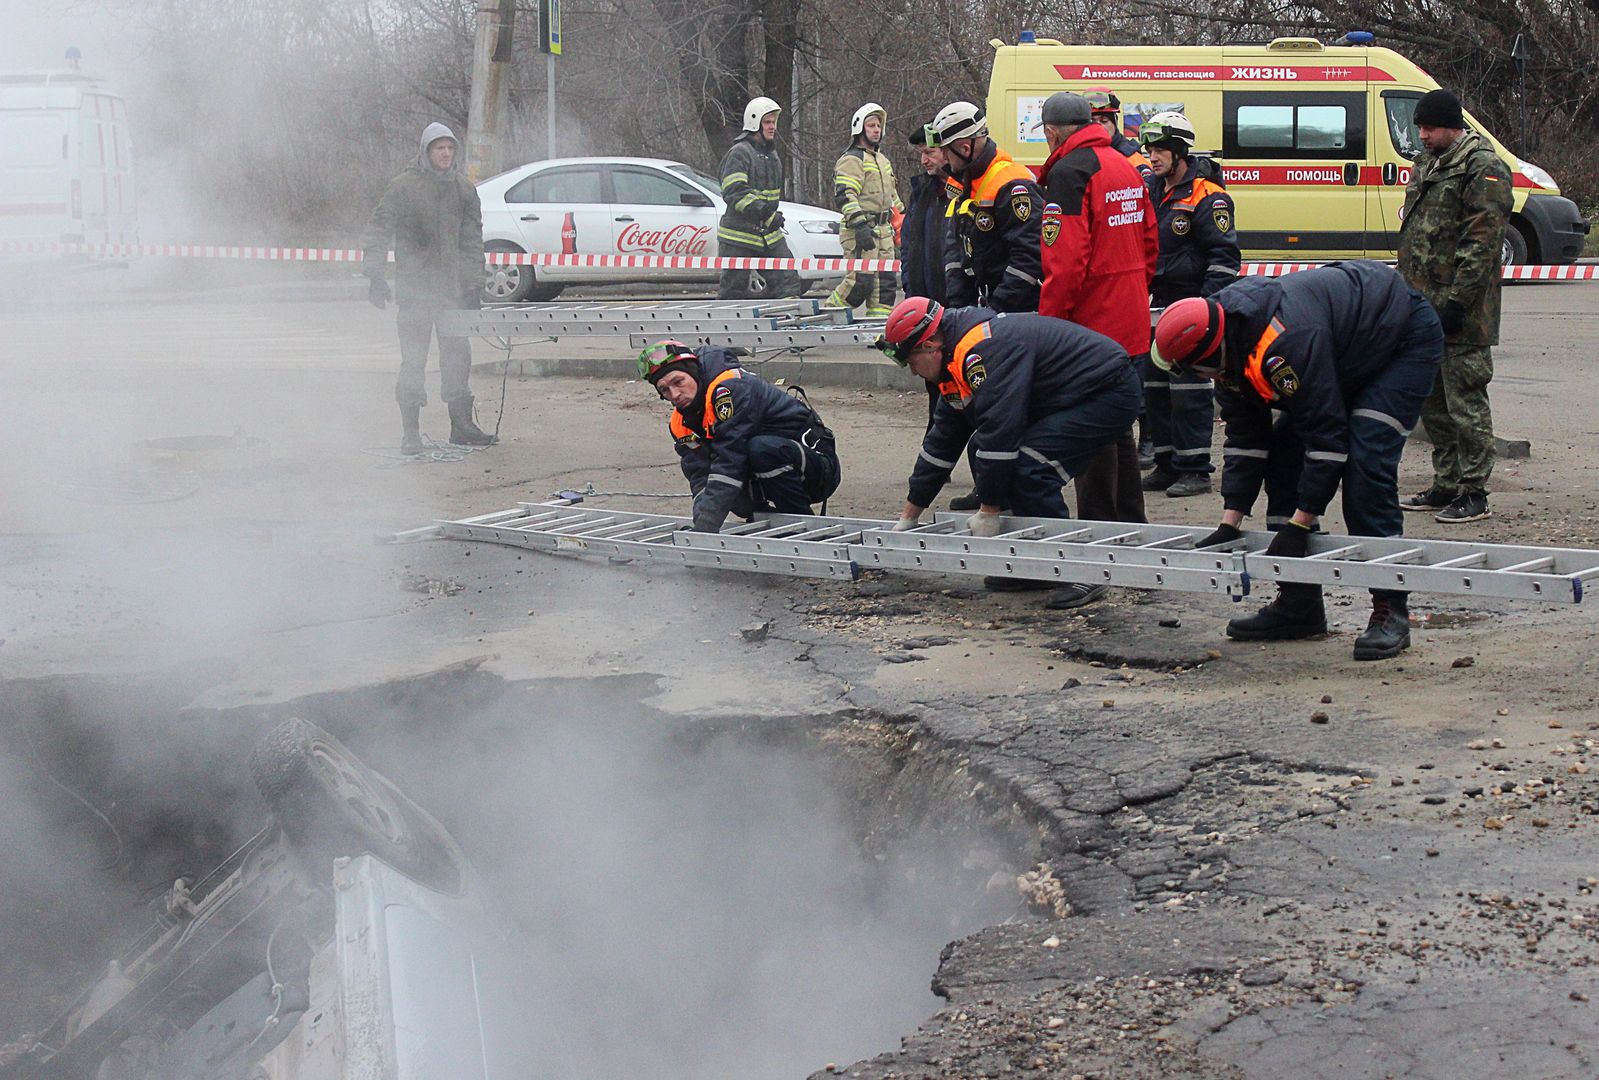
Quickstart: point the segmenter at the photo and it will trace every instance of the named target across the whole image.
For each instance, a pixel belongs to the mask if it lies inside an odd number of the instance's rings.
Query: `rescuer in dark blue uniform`
[[[910,297],[895,306],[878,346],[888,355],[940,389],[941,399],[910,477],[900,528],[911,528],[947,482],[963,450],[971,443],[979,508],[967,524],[974,536],[991,537],[1004,531],[1004,515],[1057,518],[1070,516],[1060,489],[1098,452],[1128,430],[1137,414],[1142,388],[1125,350],[1112,339],[1064,320],[1033,314],[998,314],[980,307],[948,309],[926,297]],[[1102,594],[1103,586],[1068,586],[1052,607],[1076,607]]]
[[[1197,137],[1190,121],[1180,112],[1162,112],[1143,123],[1139,136],[1149,155],[1154,172],[1151,196],[1156,208],[1160,254],[1151,290],[1151,307],[1163,308],[1183,298],[1209,296],[1235,281],[1241,264],[1234,205],[1223,184],[1219,167],[1210,158],[1190,156]],[[1178,497],[1206,494],[1211,490],[1211,446],[1215,408],[1210,380],[1164,371],[1144,361],[1146,426],[1153,443],[1155,469],[1143,479],[1143,489]]]
[[[789,514],[810,514],[814,503],[822,503],[837,489],[842,475],[832,434],[809,403],[740,368],[727,349],[703,348],[696,353],[680,341],[664,341],[646,348],[638,357],[640,373],[674,409],[669,424],[684,474],[694,495],[693,524],[696,531],[719,532],[729,513],[763,511]]]
[[[1436,311],[1391,266],[1355,260],[1274,279],[1245,279],[1206,298],[1186,298],[1167,308],[1156,327],[1154,361],[1169,370],[1213,376],[1225,426],[1222,523],[1200,546],[1234,542],[1264,483],[1267,495],[1267,527],[1276,533],[1267,553],[1295,559],[1307,555],[1311,531],[1341,483],[1344,518],[1352,536],[1401,536],[1403,523],[1397,492],[1397,469],[1406,439],[1433,384],[1442,357],[1444,337]],[[1252,616],[1231,620],[1226,633],[1238,640],[1285,640],[1325,633],[1326,622],[1320,585],[1283,583],[1272,603]],[[1393,657],[1409,645],[1407,593],[1373,589],[1373,614],[1353,649],[1356,660]]]

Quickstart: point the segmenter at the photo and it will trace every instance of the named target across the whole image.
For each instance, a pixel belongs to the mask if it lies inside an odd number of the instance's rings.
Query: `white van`
[[[74,69],[56,71],[0,75],[0,242],[13,241],[79,244],[138,243],[137,205],[131,142],[125,106],[121,97],[103,81]]]

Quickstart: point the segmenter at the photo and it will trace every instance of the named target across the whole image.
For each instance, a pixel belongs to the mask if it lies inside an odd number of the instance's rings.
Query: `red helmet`
[[[874,345],[901,366],[906,366],[911,352],[937,332],[944,312],[943,305],[927,297],[911,296],[899,302],[889,314],[882,334]]]
[[[1117,115],[1120,111],[1120,101],[1116,94],[1106,88],[1097,87],[1084,92],[1082,96],[1086,98],[1090,104],[1091,114],[1095,116],[1106,115]]]
[[[1220,349],[1225,323],[1225,311],[1211,298],[1188,297],[1177,301],[1164,309],[1156,325],[1151,354],[1152,361],[1163,370],[1177,373],[1214,374],[1220,367]]]

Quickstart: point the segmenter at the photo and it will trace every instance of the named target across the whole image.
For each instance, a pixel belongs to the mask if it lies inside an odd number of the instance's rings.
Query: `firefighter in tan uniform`
[[[868,103],[856,111],[851,122],[852,143],[835,164],[835,204],[843,216],[840,239],[845,259],[897,259],[893,222],[895,214],[903,212],[890,159],[880,149],[886,123],[886,111],[880,104]],[[865,305],[864,318],[885,318],[892,308],[898,287],[894,271],[871,272],[852,269],[826,300],[824,307],[853,309]]]

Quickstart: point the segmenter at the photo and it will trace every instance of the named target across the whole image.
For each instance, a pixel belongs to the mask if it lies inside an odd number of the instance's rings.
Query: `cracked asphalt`
[[[649,676],[651,708],[691,718],[869,717],[896,742],[956,761],[977,799],[1029,822],[1072,915],[1036,914],[954,941],[928,965],[945,1006],[878,1056],[815,1073],[865,1077],[1592,1077],[1599,1074],[1599,952],[1599,790],[1591,612],[1418,595],[1411,651],[1392,663],[1356,664],[1348,651],[1365,618],[1362,597],[1334,592],[1327,639],[1273,647],[1226,641],[1224,620],[1260,600],[1114,590],[1105,602],[1074,612],[1045,611],[1037,594],[987,594],[967,579],[874,574],[848,584],[603,564],[470,544],[374,545],[373,535],[500,508],[590,481],[601,491],[670,492],[681,488],[658,404],[635,382],[514,378],[507,384],[501,446],[457,461],[398,466],[385,452],[394,437],[390,326],[359,302],[358,284],[338,280],[313,289],[238,286],[198,293],[147,283],[108,295],[90,318],[66,304],[16,312],[0,351],[0,420],[22,448],[1,470],[0,681],[190,668],[193,705],[222,710],[473,664],[508,680]],[[1510,290],[1494,400],[1502,433],[1533,440],[1532,458],[1502,463],[1492,486],[1496,516],[1467,535],[1493,541],[1599,546],[1599,464],[1590,409],[1599,381],[1581,345],[1599,335],[1599,290],[1580,285]],[[839,434],[846,475],[834,512],[891,517],[916,445],[924,399],[887,390],[830,389],[812,396]],[[192,463],[193,494],[155,503],[140,438],[239,430],[269,440],[270,456],[247,466]],[[1218,511],[1214,500],[1154,498],[1152,518],[1202,524]],[[1426,486],[1425,446],[1410,447],[1403,486]],[[473,386],[492,420],[500,380],[480,371]],[[625,505],[672,513],[681,500],[633,499]],[[744,641],[739,627],[770,621],[764,642]],[[424,430],[442,434],[437,403],[424,412]]]

